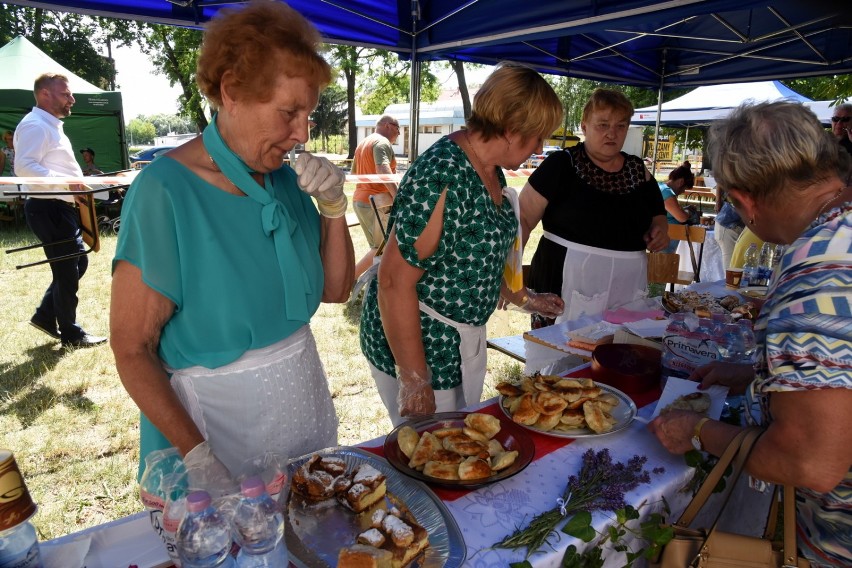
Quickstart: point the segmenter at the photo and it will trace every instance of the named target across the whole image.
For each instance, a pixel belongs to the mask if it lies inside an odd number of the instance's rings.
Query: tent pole
[[[656,176],[657,170],[657,160],[659,140],[659,136],[661,117],[661,110],[666,60],[666,49],[663,49],[661,61],[661,65],[660,84],[658,90],[658,100],[657,113],[655,122],[654,145],[652,160],[652,175]]]
[[[419,0],[411,0],[412,32],[411,67],[410,92],[409,149],[408,154],[409,166],[418,157],[420,92],[421,63],[418,59],[417,48],[417,24],[420,17],[420,11]]]
[[[684,157],[688,151],[689,130],[689,125],[687,125],[686,129],[684,145],[683,151],[684,149]]]

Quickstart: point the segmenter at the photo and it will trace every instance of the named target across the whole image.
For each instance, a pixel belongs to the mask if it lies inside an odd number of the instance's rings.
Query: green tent
[[[76,100],[71,116],[64,120],[64,131],[72,142],[78,162],[83,165],[83,160],[79,150],[90,146],[96,153],[95,163],[105,173],[129,168],[126,146],[121,93],[104,91],[100,89],[64,68],[22,36],[18,36],[0,49],[0,131],[13,130],[20,121],[34,106],[33,84],[36,78],[43,73],[50,72],[63,74],[69,78],[69,86]]]

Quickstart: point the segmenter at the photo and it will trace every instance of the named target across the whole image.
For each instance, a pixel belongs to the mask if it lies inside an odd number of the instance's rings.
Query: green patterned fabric
[[[422,154],[412,165],[401,182],[391,214],[391,225],[396,227],[396,240],[403,257],[408,263],[425,271],[417,286],[418,299],[453,321],[479,326],[485,324],[495,309],[498,300],[505,259],[516,234],[517,222],[510,203],[504,198],[499,208],[493,201],[464,153],[454,142],[444,137]],[[451,389],[461,384],[460,338],[456,330],[421,313],[421,326],[427,362],[432,371],[433,388],[437,390]],[[377,278],[368,286],[361,318],[360,338],[362,351],[373,366],[394,377],[394,361],[383,331],[377,304]],[[444,188],[446,192],[443,233],[437,250],[431,257],[419,261],[414,244],[426,225]],[[505,176],[499,171],[500,183],[505,187]]]

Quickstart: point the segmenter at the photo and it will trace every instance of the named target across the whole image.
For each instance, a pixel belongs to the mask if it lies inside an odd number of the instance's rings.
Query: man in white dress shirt
[[[62,119],[70,115],[75,100],[68,86],[68,79],[64,75],[49,73],[38,76],[33,87],[37,105],[19,123],[14,135],[16,174],[20,176],[55,177],[82,176],[82,171],[76,160],[70,140],[64,133]],[[89,347],[104,343],[107,338],[89,335],[76,322],[77,294],[79,283],[88,266],[87,255],[80,255],[72,258],[50,263],[53,279],[30,322],[33,326],[61,342],[64,347]],[[39,196],[37,192],[80,190],[82,186],[59,183],[54,185],[22,185],[23,191],[33,192],[26,201],[24,209],[28,226],[43,243],[69,241],[44,247],[46,258],[51,259],[84,251],[80,221],[73,195],[61,196],[49,195]]]

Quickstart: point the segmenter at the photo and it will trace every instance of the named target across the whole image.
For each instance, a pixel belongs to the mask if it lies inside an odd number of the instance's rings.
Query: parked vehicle
[[[562,149],[558,146],[544,146],[542,152],[537,154],[532,154],[530,158],[527,163],[529,168],[537,168],[546,157],[552,153]]]
[[[129,157],[131,165],[137,162],[148,162],[174,148],[176,146],[155,146],[141,151]]]

